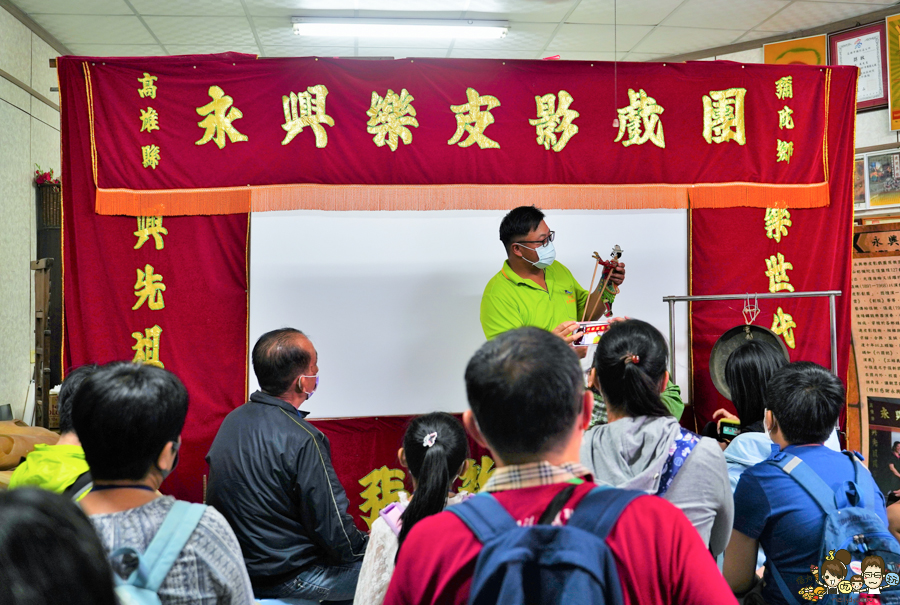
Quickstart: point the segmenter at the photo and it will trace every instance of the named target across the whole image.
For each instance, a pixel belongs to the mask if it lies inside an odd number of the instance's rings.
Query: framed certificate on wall
[[[855,66],[859,68],[859,78],[857,92],[857,110],[887,106],[888,99],[886,40],[886,28],[884,22],[873,24],[829,35],[829,65],[838,65]]]

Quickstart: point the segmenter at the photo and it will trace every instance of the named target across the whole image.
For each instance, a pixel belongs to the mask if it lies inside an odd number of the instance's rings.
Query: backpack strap
[[[465,501],[446,509],[460,518],[481,543],[485,543],[494,537],[518,527],[517,523],[501,504],[489,493],[483,492]]]
[[[127,584],[136,586],[157,592],[198,524],[207,507],[203,505],[180,501],[176,501],[143,555],[139,555],[139,565],[127,580]],[[130,547],[123,547],[111,553],[111,557],[137,551]]]
[[[863,508],[874,511],[876,502],[875,493],[874,480],[869,480],[863,466],[860,462],[856,453],[845,450],[842,452],[849,457],[854,466],[855,476],[854,482],[860,501],[857,505]],[[845,500],[845,494],[843,490],[838,496]]]
[[[567,525],[581,529],[605,540],[625,508],[636,498],[647,494],[641,491],[616,489],[609,486],[598,486],[589,492],[579,503]]]
[[[766,566],[772,571],[772,576],[775,580],[776,584],[781,592],[782,596],[789,605],[800,605],[800,603],[783,578],[780,573],[771,561],[772,560],[766,560]]]
[[[834,491],[814,472],[810,466],[803,462],[800,458],[788,453],[781,452],[769,460],[800,484],[803,489],[812,497],[823,510],[827,514],[837,510]]]
[[[77,477],[74,482],[67,487],[61,494],[64,497],[76,502],[87,493],[90,491],[93,485],[90,470],[88,470]]]
[[[667,492],[679,470],[683,467],[684,462],[699,442],[699,436],[683,427],[679,427],[680,433],[672,443],[669,456],[664,463],[661,472],[661,476],[658,489],[656,495],[661,497]]]

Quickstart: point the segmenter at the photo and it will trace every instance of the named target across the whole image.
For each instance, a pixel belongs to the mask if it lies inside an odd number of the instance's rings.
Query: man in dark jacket
[[[368,536],[357,529],[348,511],[349,502],[332,466],[329,440],[308,422],[299,407],[314,393],[318,382],[317,353],[311,341],[299,330],[287,328],[265,333],[255,344],[252,354],[253,367],[261,390],[253,393],[249,401],[226,416],[206,458],[210,468],[207,501],[225,516],[239,539],[256,598],[305,598],[312,601],[352,602]]]

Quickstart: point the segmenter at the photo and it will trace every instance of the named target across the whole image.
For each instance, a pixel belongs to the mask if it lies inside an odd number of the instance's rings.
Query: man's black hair
[[[252,364],[261,390],[273,396],[279,396],[285,393],[295,379],[309,368],[312,358],[310,352],[305,348],[297,344],[297,336],[305,336],[302,332],[293,328],[281,328],[263,334],[254,346],[252,353]]]
[[[60,434],[66,434],[74,431],[71,415],[71,399],[72,397],[87,377],[94,373],[100,367],[95,364],[87,364],[74,369],[68,372],[60,388],[58,396],[58,403],[59,425]]]
[[[483,345],[469,361],[465,374],[468,401],[482,434],[496,452],[507,462],[512,463],[549,451],[561,443],[570,433],[582,408],[584,378],[577,355],[564,341],[554,334],[534,327],[525,327],[504,333]]]
[[[177,441],[184,425],[188,407],[188,394],[182,382],[171,372],[151,365],[116,362],[101,367],[86,379],[72,398],[72,420],[94,480],[142,480],[156,463],[166,444]]]
[[[499,231],[500,239],[509,254],[511,244],[515,243],[516,240],[525,236],[539,226],[545,215],[541,210],[533,206],[520,206],[510,211],[502,220]]]
[[[771,410],[786,441],[790,444],[804,444],[823,443],[835,428],[840,412],[845,402],[845,389],[839,378],[818,364],[807,362],[795,362],[782,367],[770,378],[766,393],[766,406]]]

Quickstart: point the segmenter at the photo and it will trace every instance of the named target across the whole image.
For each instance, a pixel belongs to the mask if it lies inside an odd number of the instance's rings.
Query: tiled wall
[[[35,192],[31,182],[35,164],[59,174],[60,165],[59,113],[21,88],[0,76],[0,404],[11,404],[16,418],[21,417],[33,371],[31,352],[34,347],[33,277],[29,265],[36,255]],[[11,15],[0,7],[0,69],[58,104],[58,93],[51,93],[50,88],[57,86],[55,69],[49,68],[49,59],[57,56],[57,52]]]

